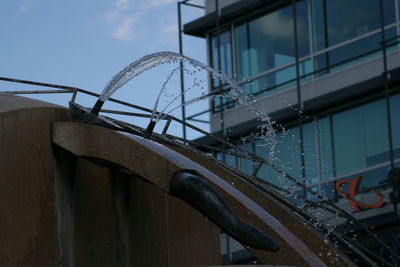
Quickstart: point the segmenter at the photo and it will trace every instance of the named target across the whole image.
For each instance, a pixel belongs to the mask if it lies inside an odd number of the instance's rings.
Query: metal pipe
[[[71,90],[25,90],[23,91],[1,91],[2,93],[15,94],[43,94],[60,93],[72,93],[75,91]]]
[[[390,161],[390,165],[393,170],[394,167],[394,157],[393,140],[391,123],[391,107],[390,103],[389,84],[389,76],[387,63],[386,38],[385,32],[384,11],[384,5],[383,0],[380,0],[380,12],[381,34],[382,53],[383,61],[383,73],[382,73],[384,81],[385,100],[386,104],[386,110],[388,129],[389,152]]]
[[[279,250],[279,246],[277,244],[269,235],[239,218],[221,195],[204,179],[187,171],[181,171],[174,174],[170,181],[170,194],[181,199],[192,206],[214,222],[225,232],[237,240],[245,245],[255,248],[274,252]]]
[[[180,79],[181,99],[181,103],[182,121],[185,123],[186,121],[185,97],[184,72],[183,70],[184,66],[182,61],[180,61]],[[181,6],[182,2],[178,2],[177,4],[178,12],[178,27],[179,47],[179,54],[183,55],[183,48],[182,31],[182,27]],[[182,126],[182,130],[183,138],[186,139],[187,132],[186,131],[186,126],[185,124]]]

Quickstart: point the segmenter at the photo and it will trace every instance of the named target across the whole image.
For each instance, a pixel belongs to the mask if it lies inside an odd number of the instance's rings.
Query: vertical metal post
[[[325,45],[324,49],[328,48],[329,47],[328,32],[328,28],[327,9],[327,4],[326,0],[323,0],[323,6],[324,24],[324,45]],[[326,58],[326,73],[329,73],[330,71],[330,57],[329,52],[326,52],[325,56]]]
[[[303,126],[303,115],[299,112],[303,110],[303,106],[301,94],[300,74],[299,63],[298,38],[297,23],[297,11],[296,0],[292,0],[293,9],[294,33],[294,46],[296,66],[296,80],[297,98],[299,109],[298,116],[298,120],[300,139],[300,144],[301,176],[301,180],[304,185],[306,184],[305,163],[304,145]]]
[[[217,59],[218,69],[215,71],[221,72],[221,67],[222,69],[221,62],[220,39],[219,15],[219,0],[215,0],[215,7],[217,16],[216,17],[216,31],[217,51]],[[225,129],[224,114],[224,110],[225,108],[223,102],[224,102],[224,98],[223,93],[221,99],[220,103],[221,107],[220,108],[220,125],[222,133],[222,137],[223,139],[226,135]],[[218,89],[216,90],[220,91],[222,90],[222,86],[221,79],[218,79]]]
[[[180,79],[181,99],[181,107],[183,126],[182,124],[183,138],[186,139],[186,111],[184,103],[185,103],[185,93],[184,78],[184,74],[183,67],[184,69],[183,63],[184,62],[180,61]],[[181,2],[177,2],[178,14],[178,21],[179,41],[179,54],[183,55],[183,51],[182,32],[182,28],[181,7]]]
[[[311,6],[311,0],[306,0],[307,4],[308,25],[309,36],[308,37],[310,47],[309,48],[310,59],[312,68],[312,73],[311,78],[313,86],[315,86],[315,74],[314,72],[316,68],[315,63],[315,58],[313,54],[315,49],[314,44],[313,22],[312,20],[313,12]]]
[[[384,9],[384,5],[383,0],[380,0],[380,12],[381,34],[382,53],[383,59],[383,74],[382,72],[383,77],[385,94],[386,107],[388,130],[389,147],[390,167],[394,169],[394,159],[393,142],[391,122],[391,109],[390,105],[389,82],[389,76],[387,64],[387,57],[386,36],[385,32]]]

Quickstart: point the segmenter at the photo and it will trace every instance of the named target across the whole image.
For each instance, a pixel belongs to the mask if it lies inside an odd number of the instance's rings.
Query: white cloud
[[[175,24],[163,24],[161,27],[161,33],[160,35],[162,39],[159,41],[164,43],[170,45],[175,45],[177,44],[178,36],[178,27],[177,23],[173,23]]]
[[[135,32],[134,27],[137,20],[135,17],[131,16],[127,16],[123,18],[121,23],[117,26],[113,32],[113,36],[117,39],[122,40],[134,40],[135,38]]]
[[[116,4],[115,4],[118,9],[126,10],[129,9],[133,1],[131,0],[117,0]]]
[[[104,17],[105,21],[108,23],[110,23],[117,20],[121,17],[121,12],[120,14],[119,10],[115,9],[114,10],[110,10],[105,13],[103,17]]]
[[[28,12],[29,10],[37,4],[37,1],[35,0],[22,0],[24,1],[20,1],[19,10],[19,12],[24,13]]]
[[[28,11],[29,7],[29,5],[25,3],[22,3],[19,8],[19,11],[23,13],[26,13]]]
[[[160,7],[170,3],[174,2],[174,0],[149,0],[147,4],[150,7]]]
[[[177,27],[175,24],[161,22],[157,23],[157,21],[161,21],[166,15],[164,11],[165,5],[172,4],[176,0],[148,0],[144,1],[134,0],[114,0],[114,4],[112,8],[103,13],[102,20],[111,26],[110,32],[112,37],[118,40],[129,41],[141,39],[148,39],[150,36],[143,36],[151,32],[153,36],[161,36],[156,38],[163,42],[172,43],[171,39],[172,34],[176,39]],[[157,29],[149,29],[156,24],[160,24]],[[149,22],[151,17],[156,17],[156,20]]]

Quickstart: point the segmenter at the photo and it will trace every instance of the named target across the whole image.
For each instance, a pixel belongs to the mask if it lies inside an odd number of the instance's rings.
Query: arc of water
[[[238,97],[244,95],[239,93],[240,87],[237,82],[228,76],[220,73],[211,68],[196,60],[174,52],[159,52],[147,55],[133,62],[126,67],[114,76],[106,86],[103,90],[100,96],[98,101],[104,102],[108,100],[111,96],[117,90],[127,83],[128,81],[144,72],[162,64],[180,61],[185,61],[194,66],[205,70],[209,72],[213,77],[217,77],[222,79],[226,81],[234,90],[233,94]]]
[[[168,83],[177,70],[179,70],[179,67],[172,70],[172,71],[167,78],[165,82],[164,82],[160,91],[157,98],[152,111],[151,120],[156,120],[153,118],[157,117],[155,115],[159,102],[161,96],[164,90],[165,90]],[[160,116],[162,115],[158,115],[158,117]],[[174,98],[173,102],[175,100]]]
[[[159,52],[147,55],[133,62],[126,67],[114,76],[106,86],[103,90],[99,98],[99,101],[103,102],[103,103],[109,99],[113,93],[127,83],[128,81],[146,71],[163,64],[180,61],[186,61],[196,67],[199,67],[208,71],[214,75],[222,77],[222,75],[215,71],[211,68],[205,65],[198,61],[174,52]],[[230,83],[234,84],[236,82],[231,79]]]
[[[254,105],[256,101],[254,97],[246,94],[239,84],[229,76],[218,72],[206,65],[196,60],[174,52],[170,52],[159,52],[147,55],[131,63],[113,77],[103,90],[98,100],[92,110],[95,115],[97,115],[105,101],[109,99],[113,93],[127,83],[128,81],[144,72],[162,64],[177,62],[186,62],[194,66],[207,71],[211,74],[212,78],[218,78],[225,81],[231,89],[228,93],[231,98],[238,101],[241,104],[245,104],[251,112],[255,113],[258,118],[263,122],[267,124],[268,131],[273,135],[267,136],[269,143],[274,144],[275,134],[272,126],[272,122],[268,114],[265,110]],[[274,145],[270,147],[272,152]]]

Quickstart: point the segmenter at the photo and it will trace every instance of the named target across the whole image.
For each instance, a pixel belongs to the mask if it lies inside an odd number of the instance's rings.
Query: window
[[[309,39],[310,35],[309,30],[309,21],[308,6],[308,2],[307,0],[303,0],[301,1],[297,1],[296,6],[296,22],[297,28],[298,48],[299,58],[302,58],[309,55],[310,53],[310,46]]]
[[[397,159],[400,159],[400,94],[398,94],[390,97],[391,117],[392,138],[393,142],[394,157]]]
[[[315,68],[319,70],[328,68],[332,65],[339,64],[354,57],[362,57],[367,54],[373,52],[381,47],[381,36],[380,32],[368,36],[368,34],[381,28],[380,5],[380,0],[311,0],[313,36],[315,52],[334,46],[355,38],[361,37],[361,39],[323,54],[316,57],[315,64]],[[395,23],[395,4],[393,0],[384,1],[384,22],[386,26]],[[395,36],[395,28],[393,27],[386,31],[386,39]],[[326,74],[326,71],[321,71],[320,75]]]
[[[318,120],[318,138],[320,161],[320,166],[321,180],[326,180],[334,176],[335,176],[334,169],[334,149],[332,141],[332,121],[330,116]]]
[[[252,175],[253,174],[254,166],[253,162],[250,160],[242,158],[240,158],[240,170],[248,175]],[[253,153],[253,142],[242,144],[240,148],[246,151]]]
[[[219,34],[219,39],[217,35],[212,36],[210,41],[211,51],[211,64],[214,69],[228,75],[232,75],[232,51],[231,36],[230,31],[226,31]],[[230,101],[230,99],[226,97],[215,97],[213,100],[214,111],[218,111],[222,107],[227,105]],[[225,81],[215,78],[212,81],[212,89],[219,89],[223,84],[224,86]]]
[[[306,180],[307,184],[313,184],[319,182],[318,176],[317,155],[316,137],[317,137],[317,122],[312,122],[310,123],[304,124],[302,128],[303,132],[303,138],[304,156],[305,172]]]
[[[375,30],[380,29],[381,25],[380,18],[380,7],[379,0],[311,0],[312,6],[313,35],[315,52],[330,46],[336,45],[342,42],[358,37]],[[395,22],[395,5],[393,0],[384,0],[385,26]]]
[[[294,34],[292,6],[288,6],[249,22],[249,48],[253,53],[252,61],[251,63],[252,75],[257,74],[284,64],[290,63],[295,60],[294,45]]]
[[[375,101],[305,123],[302,128],[303,133],[305,181],[308,186],[315,186],[314,190],[322,193],[325,198],[333,198],[335,194],[334,181],[330,178],[350,179],[359,176],[363,176],[362,187],[376,186],[387,177],[389,165],[389,130],[387,117],[386,100],[381,99]],[[263,139],[255,142],[246,143],[241,146],[244,150],[254,152],[291,176],[299,181],[302,175],[300,137],[300,127],[293,127],[277,134],[277,143],[273,155]],[[400,160],[400,94],[390,96],[393,145],[396,159]],[[298,188],[281,174],[271,167],[263,164],[256,176],[272,183],[297,192]],[[240,168],[244,173],[251,174],[255,168],[251,161],[240,159]]]
[[[236,43],[236,51],[238,79],[248,78],[266,71],[295,61],[294,38],[294,32],[293,11],[292,6],[288,6],[238,26],[235,29]],[[286,73],[282,72],[277,74],[268,75],[268,77],[263,77],[245,86],[246,93],[256,93],[261,90],[266,89],[288,79],[293,79],[292,70],[287,70]],[[298,23],[298,28],[301,29],[305,28],[306,16],[303,5],[299,5],[299,12],[302,16]],[[307,53],[307,45],[302,45],[299,53]]]
[[[275,148],[275,152],[272,158],[270,158],[270,148],[267,146],[265,146],[265,141],[263,140],[256,142],[256,154],[268,160],[277,167],[283,170],[288,174],[294,178],[298,180],[301,176],[301,164],[300,149],[299,128],[297,127],[286,130],[277,134],[277,143]],[[265,165],[259,171],[257,176],[265,180],[274,184],[287,187],[289,184],[286,179],[283,178],[282,175],[270,167]]]
[[[333,140],[336,175],[341,175],[375,165],[389,160],[388,153],[389,149],[388,138],[388,130],[385,100],[380,100],[339,113],[332,116],[333,134]]]
[[[296,59],[293,5],[289,5],[280,9],[240,25],[235,28],[235,37],[237,69],[238,79],[245,79],[285,65],[290,65],[284,68],[268,74],[252,81],[244,85],[245,91],[249,94],[261,95],[257,93],[270,89],[275,91],[295,85],[296,73],[295,59]],[[310,56],[308,0],[296,1],[296,20],[298,44],[297,50],[299,58]],[[304,75],[311,72],[312,68],[310,59],[300,61],[300,75]]]
[[[232,75],[233,71],[232,70],[232,55],[231,38],[230,31],[226,31],[219,34],[219,38],[215,35],[211,37],[211,64],[214,69],[228,75]],[[215,88],[219,86],[219,80],[214,78],[213,86]],[[219,41],[219,47],[217,46]],[[222,80],[221,83],[225,83]]]

